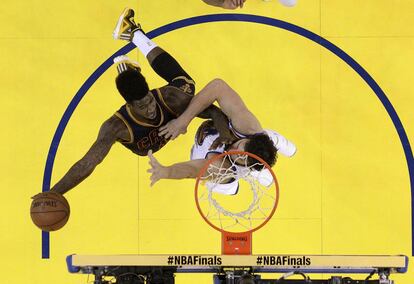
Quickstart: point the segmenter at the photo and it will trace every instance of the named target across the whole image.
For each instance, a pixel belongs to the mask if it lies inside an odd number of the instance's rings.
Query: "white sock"
[[[132,41],[134,43],[144,56],[147,56],[148,53],[157,46],[157,44],[150,40],[145,34],[138,30],[134,33]]]

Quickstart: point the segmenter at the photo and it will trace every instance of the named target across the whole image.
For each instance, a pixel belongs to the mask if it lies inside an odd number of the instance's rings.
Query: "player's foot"
[[[133,68],[139,71],[142,71],[138,62],[132,60],[125,55],[120,55],[122,56],[115,57],[113,61],[117,66],[118,73],[121,73],[129,69]]]
[[[280,134],[272,130],[268,130],[266,129],[265,131],[269,137],[270,137],[279,153],[283,154],[284,156],[291,157],[296,154],[297,149],[295,145],[290,141],[286,138]]]
[[[133,36],[133,33],[138,30],[142,30],[140,25],[135,23],[134,18],[134,10],[133,10],[129,8],[125,8],[119,18],[115,28],[113,32],[113,38],[116,39],[131,41]]]

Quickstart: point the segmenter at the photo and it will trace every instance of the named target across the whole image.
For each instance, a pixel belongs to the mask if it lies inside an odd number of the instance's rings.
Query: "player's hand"
[[[172,120],[165,125],[161,127],[160,126],[159,136],[164,136],[165,139],[169,139],[173,140],[181,134],[185,134],[187,131],[187,125],[189,125],[185,123],[179,118]]]
[[[244,3],[247,0],[224,0],[222,7],[225,9],[230,9],[232,10],[240,7],[241,8],[243,7]]]
[[[209,148],[209,150],[214,150],[222,146],[223,145],[230,145],[234,143],[235,139],[232,137],[224,137],[221,136],[217,137]]]
[[[229,145],[233,144],[236,140],[238,140],[232,132],[228,127],[227,123],[226,125],[219,123],[221,124],[217,124],[217,129],[219,133],[219,137],[215,139],[211,146],[210,145],[209,150],[213,150],[223,145]]]
[[[161,165],[152,154],[152,150],[151,149],[148,153],[149,160],[149,164],[151,168],[147,170],[148,173],[152,173],[150,178],[151,182],[150,186],[152,187],[155,183],[161,179],[169,177],[168,176],[168,168],[164,166]]]

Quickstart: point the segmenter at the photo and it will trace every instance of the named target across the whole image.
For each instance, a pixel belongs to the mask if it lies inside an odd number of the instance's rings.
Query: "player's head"
[[[271,167],[275,164],[277,157],[277,150],[273,142],[268,135],[263,133],[259,133],[251,136],[248,138],[242,139],[236,142],[230,146],[228,150],[236,150],[248,152],[256,155],[262,159]],[[254,158],[249,156],[247,162],[248,165],[252,165],[258,162]],[[257,170],[260,170],[264,167],[257,163],[257,166],[253,167]]]
[[[128,68],[124,71],[120,72],[116,78],[116,85],[118,90],[127,103],[132,103],[133,101],[137,101],[143,99],[149,92],[149,88],[145,78],[137,68]]]
[[[277,150],[273,142],[267,134],[256,134],[250,137],[249,138],[244,147],[244,151],[254,154],[261,158],[271,167],[276,163],[277,155]],[[257,162],[255,159],[249,156],[248,159],[248,164],[252,164]],[[264,168],[257,164],[257,170]]]

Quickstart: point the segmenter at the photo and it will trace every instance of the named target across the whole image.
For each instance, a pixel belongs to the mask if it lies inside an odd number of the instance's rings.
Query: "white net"
[[[219,229],[230,232],[241,232],[253,230],[261,225],[272,215],[277,204],[277,185],[274,181],[269,169],[264,165],[255,159],[249,158],[248,154],[231,155],[227,154],[216,160],[210,163],[202,178],[204,182],[199,184],[197,194],[199,209],[209,223]]]

